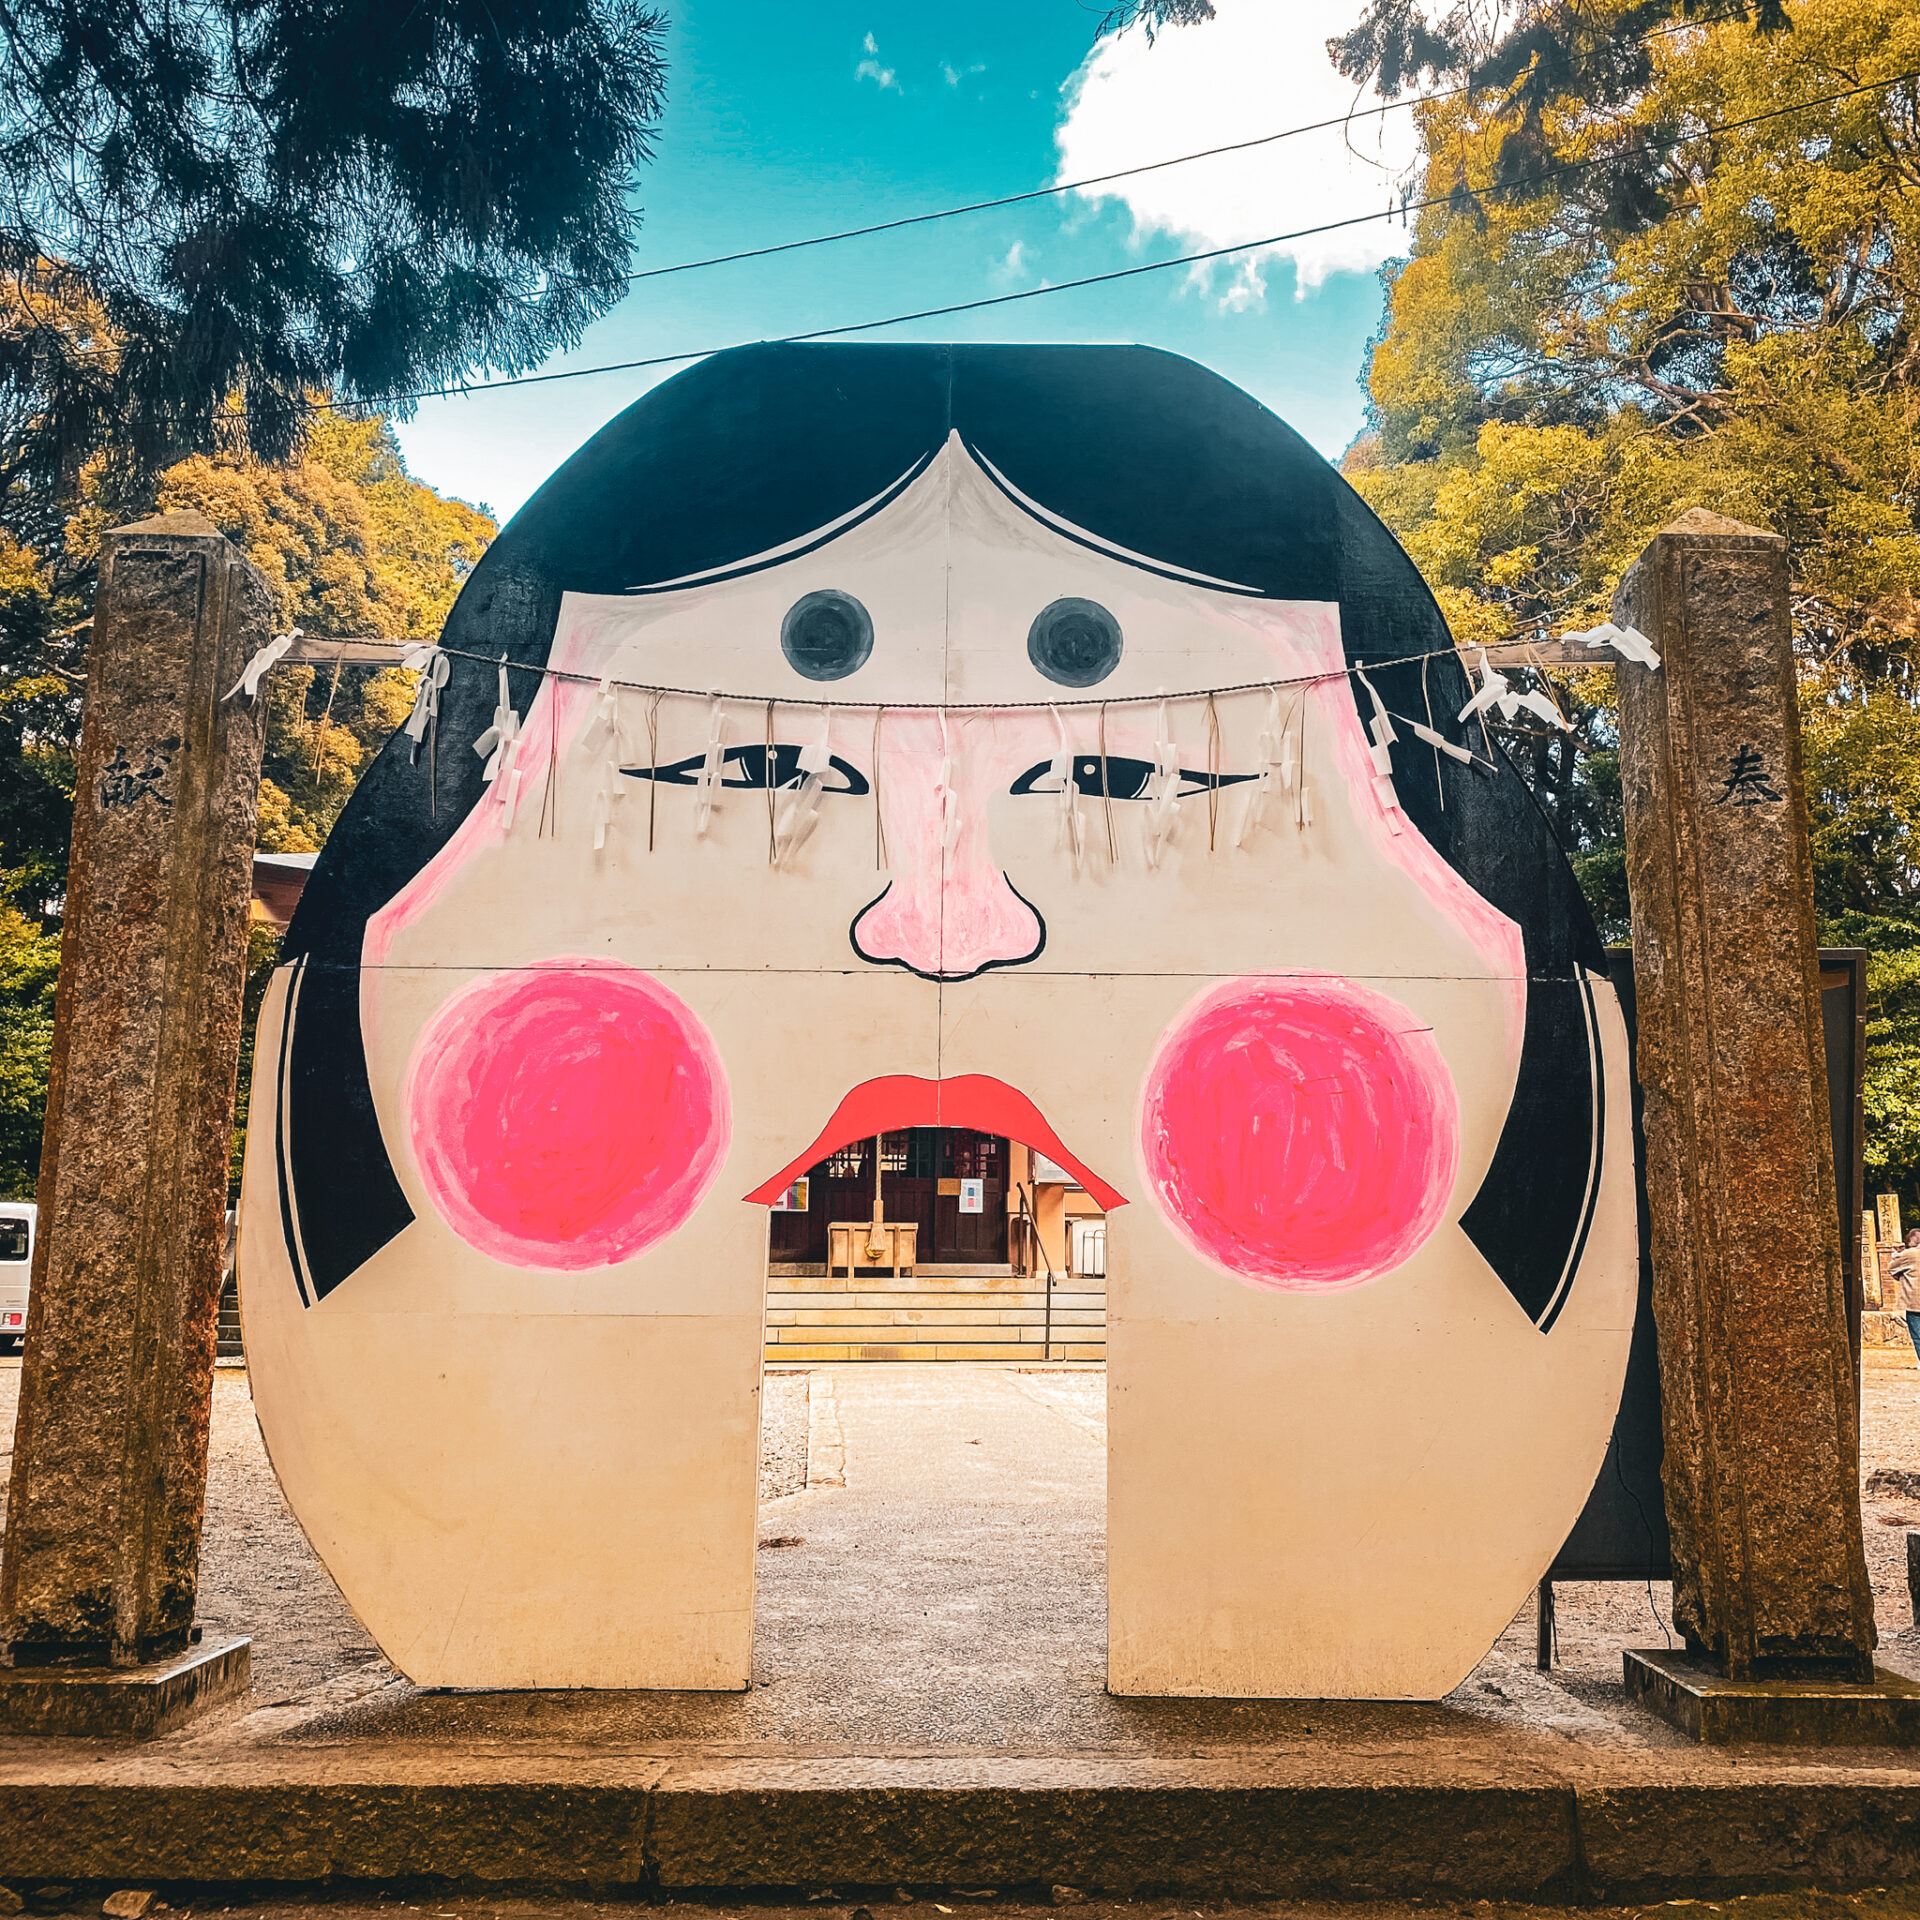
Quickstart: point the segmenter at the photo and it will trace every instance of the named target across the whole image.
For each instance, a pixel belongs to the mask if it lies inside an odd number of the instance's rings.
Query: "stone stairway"
[[[229,1272],[221,1292],[218,1310],[216,1359],[221,1360],[244,1360],[236,1277]]]
[[[969,1361],[1027,1365],[1066,1361],[1097,1364],[1105,1360],[1105,1282],[1096,1278],[1055,1276],[1049,1301],[1045,1276],[1016,1275],[1007,1267],[920,1267],[913,1276],[859,1273],[851,1280],[804,1272],[774,1273],[768,1279],[765,1351],[767,1362],[785,1364],[836,1361]]]

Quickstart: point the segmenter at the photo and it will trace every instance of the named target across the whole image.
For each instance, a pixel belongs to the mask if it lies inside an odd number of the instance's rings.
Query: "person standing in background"
[[[1893,1296],[1891,1305],[1905,1316],[1910,1338],[1920,1361],[1920,1226],[1907,1231],[1904,1243],[1893,1255],[1889,1264],[1889,1275]]]

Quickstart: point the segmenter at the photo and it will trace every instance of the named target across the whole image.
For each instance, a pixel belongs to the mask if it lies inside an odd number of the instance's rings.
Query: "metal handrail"
[[[1043,1339],[1043,1361],[1051,1362],[1051,1306],[1054,1277],[1050,1259],[1038,1229],[1037,1218],[1029,1208],[1027,1190],[1023,1183],[1015,1182],[1016,1192],[1019,1196],[1020,1214],[1030,1244],[1037,1252],[1045,1268]]]

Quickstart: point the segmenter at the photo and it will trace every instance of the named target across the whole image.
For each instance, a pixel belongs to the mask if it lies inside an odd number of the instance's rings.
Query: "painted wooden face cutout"
[[[732,370],[845,392],[850,368],[908,374],[929,410],[918,455],[798,499],[671,565],[572,569],[503,541],[448,626],[460,688],[426,753],[389,751],[327,855],[266,1018],[245,1213],[245,1308],[262,1420],[291,1502],[382,1647],[413,1677],[455,1684],[740,1685],[751,1649],[753,1451],[768,1202],[796,1170],[876,1130],[946,1122],[1011,1134],[1065,1161],[1109,1208],[1113,1681],[1119,1691],[1437,1693],[1472,1665],[1563,1538],[1598,1468],[1624,1368],[1635,1278],[1630,1151],[1604,1100],[1625,1087],[1624,1039],[1584,916],[1513,775],[1402,747],[1380,777],[1348,668],[1362,660],[1390,712],[1446,720],[1461,694],[1416,581],[1384,597],[1342,544],[1368,532],[1332,476],[1303,471],[1296,525],[1214,544],[1087,508],[1007,422],[1085,439],[1091,350],[849,350]],[[469,750],[502,650],[520,739],[487,787]],[[1422,1626],[1390,1633],[1365,1599],[1414,1567],[1440,1568]],[[1216,447],[1192,424],[1218,515],[1260,525],[1230,467],[1245,397]],[[572,511],[643,516],[660,495],[588,466]],[[1409,1502],[1354,1464],[1383,1442],[1426,1461]],[[498,1478],[533,1468],[543,1499],[503,1519]],[[1406,1509],[1390,1541],[1341,1517],[1381,1499]],[[805,486],[819,440],[784,450]],[[1285,541],[1312,551],[1285,593]],[[1115,385],[1153,415],[1152,379]]]

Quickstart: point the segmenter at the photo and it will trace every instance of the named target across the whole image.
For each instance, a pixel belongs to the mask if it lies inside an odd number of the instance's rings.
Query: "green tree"
[[[28,430],[43,487],[85,455],[112,448],[148,474],[214,442],[217,419],[263,457],[286,458],[298,448],[313,390],[379,402],[486,367],[519,371],[568,344],[626,291],[636,167],[647,158],[663,98],[665,18],[634,0],[415,0],[404,8],[358,0],[86,0],[10,0],[0,11],[0,271],[62,303],[97,305],[114,338],[107,352],[92,334],[47,324],[0,338],[0,386],[37,397]]]
[[[1879,686],[1857,699],[1833,699],[1815,680],[1807,687],[1803,716],[1812,851],[1823,941],[1868,949],[1869,1062],[1864,1091],[1869,1192],[1898,1189],[1912,1205],[1920,1163],[1920,837],[1920,712],[1902,691]]]
[[[1630,4],[1591,4],[1591,0],[1520,0],[1520,5],[1482,7],[1460,0],[1444,14],[1431,14],[1415,0],[1369,0],[1356,27],[1328,42],[1328,52],[1344,76],[1374,82],[1388,99],[1423,80],[1460,80],[1502,96],[1509,111],[1510,137],[1502,157],[1504,178],[1516,178],[1554,157],[1549,117],[1570,98],[1583,100],[1597,112],[1616,112],[1638,98],[1654,76],[1648,41],[1676,22],[1749,24],[1764,36],[1786,31],[1793,24],[1786,0],[1630,0]],[[1629,150],[1616,155],[1613,192],[1644,204],[1659,197],[1657,172]]]
[[[80,704],[84,592],[103,531],[122,517],[110,462],[94,459],[77,478],[78,504],[46,556],[0,532],[0,1195],[17,1198],[33,1194],[44,1109],[58,947],[57,914],[64,887]],[[486,512],[442,496],[408,475],[387,421],[319,415],[298,460],[271,466],[242,451],[189,458],[160,475],[151,497],[163,509],[197,508],[245,550],[273,587],[276,625],[323,635],[431,638],[495,529]],[[318,849],[364,766],[411,708],[415,677],[395,667],[282,667],[271,675],[258,843],[265,852]],[[249,952],[247,1021],[233,1178],[243,1146],[252,1024],[279,946],[268,928],[255,926]],[[50,659],[71,660],[71,670],[49,669]]]
[[[196,508],[246,551],[274,588],[278,626],[320,636],[432,639],[496,528],[486,512],[443,496],[409,476],[387,422],[322,415],[315,420],[299,460],[275,465],[242,453],[193,457],[166,472],[157,494],[162,509]],[[278,668],[269,680],[268,734],[262,784],[260,844],[265,851],[308,852],[320,847],[367,761],[406,716],[413,700],[414,676],[396,667]]]
[[[1699,505],[1788,537],[1822,937],[1868,946],[1876,1011],[1869,1071],[1870,1165],[1912,1197],[1920,1186],[1920,880],[1907,854],[1920,823],[1920,672],[1920,486],[1920,103],[1906,74],[1920,67],[1920,15],[1902,0],[1799,0],[1756,36],[1748,8],[1717,9],[1688,26],[1675,5],[1523,8],[1520,39],[1444,49],[1381,68],[1397,84],[1419,67],[1490,84],[1419,108],[1425,172],[1411,258],[1388,273],[1389,309],[1367,369],[1372,425],[1346,462],[1352,478],[1423,566],[1463,644],[1523,639],[1603,618],[1623,570],[1666,521]],[[1575,727],[1571,737],[1517,736],[1512,751],[1559,824],[1604,925],[1625,930],[1611,671],[1547,675]],[[1573,87],[1565,52],[1612,36],[1627,78]],[[1367,18],[1411,35],[1423,16],[1382,0]]]
[[[8,875],[6,899],[39,918],[50,914],[64,891],[83,647],[79,632],[84,602],[70,591],[63,592],[55,575],[36,552],[0,529],[0,866]]]
[[[3,898],[6,876],[0,875],[0,1197],[31,1200],[35,1193],[51,1051],[59,939]]]

